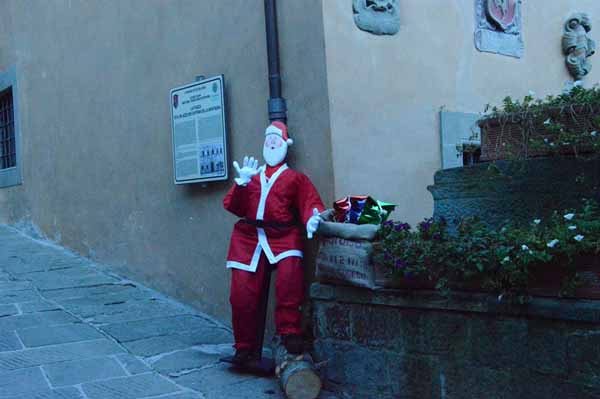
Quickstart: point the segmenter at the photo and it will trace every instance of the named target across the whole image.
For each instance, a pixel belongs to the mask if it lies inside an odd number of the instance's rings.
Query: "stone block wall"
[[[600,398],[600,301],[578,301],[538,298],[523,306],[504,304],[493,296],[480,294],[455,294],[449,299],[428,291],[415,292],[394,290],[371,291],[355,288],[315,284],[311,287],[316,358],[320,361],[328,361],[322,372],[327,386],[352,398],[487,399],[514,398],[533,399],[564,398],[583,399]]]

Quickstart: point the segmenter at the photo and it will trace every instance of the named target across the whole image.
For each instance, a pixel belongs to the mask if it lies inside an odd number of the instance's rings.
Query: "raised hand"
[[[313,216],[311,216],[307,223],[306,229],[307,231],[307,236],[308,240],[313,238],[313,234],[318,230],[319,225],[323,220],[319,213],[318,209],[314,207],[313,212]]]
[[[251,180],[252,177],[261,172],[261,170],[258,166],[258,161],[253,157],[244,156],[244,158],[242,167],[240,168],[239,164],[234,160],[233,165],[239,177],[235,178],[236,184],[243,186],[247,185]]]

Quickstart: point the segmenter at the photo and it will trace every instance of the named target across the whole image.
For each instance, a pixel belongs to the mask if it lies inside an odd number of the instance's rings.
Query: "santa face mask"
[[[270,134],[266,136],[264,145],[263,150],[263,156],[265,161],[269,166],[273,167],[278,165],[284,161],[286,157],[287,153],[288,145],[279,135],[275,134]]]

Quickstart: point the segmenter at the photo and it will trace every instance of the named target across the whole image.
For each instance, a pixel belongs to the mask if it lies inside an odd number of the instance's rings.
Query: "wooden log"
[[[282,344],[278,343],[275,349],[276,373],[281,387],[283,391],[289,399],[316,399],[321,391],[322,383],[311,356],[307,353],[299,355],[289,354]]]

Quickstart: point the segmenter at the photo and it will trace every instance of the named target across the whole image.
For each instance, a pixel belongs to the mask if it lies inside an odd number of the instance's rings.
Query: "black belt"
[[[241,222],[255,226],[259,228],[287,228],[291,227],[300,226],[296,221],[285,222],[267,221],[260,220],[240,219]]]

